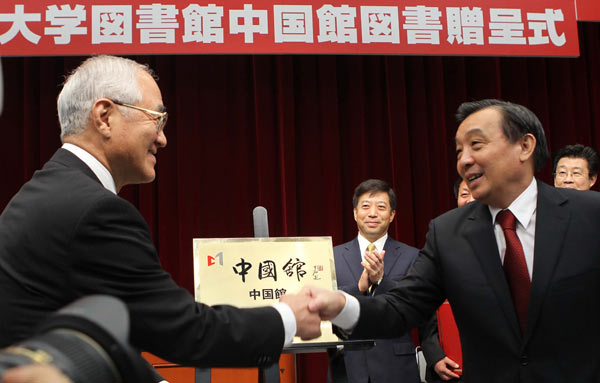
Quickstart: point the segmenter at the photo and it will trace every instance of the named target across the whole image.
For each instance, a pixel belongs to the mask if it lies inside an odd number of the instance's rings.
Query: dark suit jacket
[[[344,356],[346,369],[349,382],[367,382],[369,377],[372,383],[413,382],[420,382],[419,375],[416,363],[414,345],[409,333],[393,339],[381,339],[376,341],[376,345],[371,350],[351,351],[345,351]],[[418,250],[388,237],[384,246],[385,253],[384,264],[384,277],[381,283],[376,289],[374,295],[383,294],[395,286],[396,282],[403,278],[418,255]],[[355,296],[361,295],[358,289],[358,281],[363,271],[359,246],[357,237],[354,240],[335,247],[334,254],[338,288]],[[438,342],[438,349],[443,355]],[[437,325],[436,321],[433,326]]]
[[[90,294],[107,294],[123,299],[130,312],[132,345],[174,362],[201,366],[240,365],[265,365],[277,360],[283,344],[284,330],[280,316],[274,308],[238,309],[228,306],[210,307],[197,303],[187,291],[177,286],[168,274],[162,269],[145,220],[133,205],[105,189],[89,168],[69,151],[60,148],[45,166],[34,174],[9,203],[0,217],[0,348],[32,335],[36,326],[56,310],[82,296]]]
[[[517,318],[500,260],[488,207],[478,202],[471,203],[442,215],[431,222],[426,244],[406,279],[387,294],[370,299],[360,299],[361,311],[360,318],[352,336],[364,338],[394,336],[430,316],[447,296],[452,307],[461,336],[465,382],[600,382],[600,193],[553,188],[538,181],[538,194],[532,286],[525,335],[521,336]]]

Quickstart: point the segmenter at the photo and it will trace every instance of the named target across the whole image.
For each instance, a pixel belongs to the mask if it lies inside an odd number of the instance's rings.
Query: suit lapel
[[[391,271],[396,263],[400,257],[400,253],[399,246],[400,243],[394,240],[388,235],[387,239],[384,246],[385,253],[384,260],[384,275],[391,275]]]
[[[472,247],[475,254],[507,320],[516,336],[520,337],[520,329],[511,295],[503,270],[494,233],[491,217],[488,206],[483,204],[477,203],[472,213],[467,219],[467,223],[465,235]]]
[[[349,268],[355,280],[358,281],[360,278],[363,271],[363,267],[361,264],[362,259],[357,237],[355,239],[346,245],[344,249],[343,257]]]
[[[538,195],[534,252],[534,262],[526,331],[525,342],[531,335],[531,329],[535,328],[535,324],[539,317],[542,305],[549,288],[557,264],[560,257],[564,239],[569,220],[569,212],[564,208],[564,204],[568,202],[567,198],[548,185],[538,181]]]

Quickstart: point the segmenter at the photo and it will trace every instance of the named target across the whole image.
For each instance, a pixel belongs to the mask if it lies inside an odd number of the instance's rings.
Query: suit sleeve
[[[351,337],[355,339],[387,338],[399,336],[429,320],[439,306],[445,298],[445,293],[442,286],[442,279],[437,257],[437,244],[436,244],[435,220],[431,222],[425,246],[404,279],[400,280],[389,292],[371,297],[358,297],[360,305],[360,315],[357,325],[352,333]]]
[[[426,323],[419,328],[419,332],[421,344],[421,349],[427,363],[428,375],[437,381],[440,379],[435,372],[433,368],[436,363],[444,358],[446,355],[442,349],[439,338],[437,315],[434,314]]]
[[[441,347],[438,336],[437,315],[434,313],[429,320],[418,328],[421,347],[429,368],[430,368],[433,373],[433,365],[446,356]],[[391,290],[399,282],[391,278],[387,278],[384,276],[380,285],[375,290],[375,295],[379,295]],[[418,259],[418,251],[414,249],[414,253],[406,251],[406,255],[410,254],[414,260],[412,263]]]
[[[359,289],[358,288],[358,283],[352,283],[354,284],[349,284],[338,286],[338,289],[343,291],[351,295],[356,296],[363,296],[366,294],[361,293]]]
[[[131,324],[131,341],[134,346],[176,363],[200,366],[238,366],[267,365],[277,360],[284,341],[284,330],[280,314],[273,308],[240,309],[225,305],[210,307],[196,302],[188,291],[176,285],[168,273],[162,269],[146,223],[136,208],[125,200],[106,197],[101,199],[83,214],[71,240],[70,249],[74,270],[72,274],[71,286],[81,295],[102,293],[115,296],[123,300],[129,308]]]
[[[377,295],[382,294],[390,290],[396,285],[397,281],[392,278],[388,277],[386,278],[385,274],[380,284],[375,288],[373,295]]]

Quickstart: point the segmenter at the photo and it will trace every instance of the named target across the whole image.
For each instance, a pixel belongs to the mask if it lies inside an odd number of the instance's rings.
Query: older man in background
[[[554,186],[564,188],[568,188],[580,190],[590,190],[597,180],[597,175],[600,164],[600,159],[597,153],[593,148],[579,144],[564,147],[557,151],[554,157],[553,162]]]

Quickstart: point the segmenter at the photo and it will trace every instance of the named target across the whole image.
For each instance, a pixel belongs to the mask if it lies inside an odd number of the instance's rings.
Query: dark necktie
[[[526,262],[522,245],[516,233],[516,217],[508,210],[503,210],[497,214],[496,220],[502,228],[506,242],[506,250],[504,260],[504,270],[506,278],[510,288],[514,304],[520,323],[522,334],[525,334],[525,329],[530,292],[531,281],[530,280]]]

